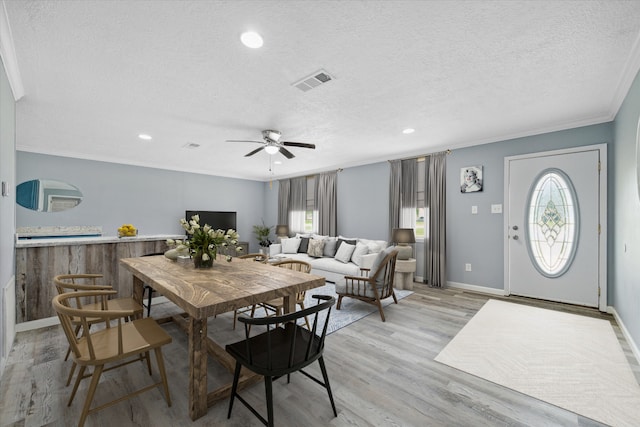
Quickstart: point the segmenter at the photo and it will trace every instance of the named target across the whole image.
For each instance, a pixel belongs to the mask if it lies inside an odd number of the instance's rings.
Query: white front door
[[[506,230],[505,271],[506,293],[516,295],[601,308],[606,309],[606,295],[600,293],[606,291],[606,248],[603,244],[602,223],[606,216],[606,178],[602,178],[600,172],[602,157],[606,157],[606,147],[597,146],[505,158],[505,222]]]

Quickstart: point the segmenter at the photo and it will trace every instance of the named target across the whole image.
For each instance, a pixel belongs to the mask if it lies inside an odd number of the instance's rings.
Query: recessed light
[[[411,128],[407,128],[402,131],[403,134],[410,134],[415,132],[415,129]]]
[[[274,164],[278,165],[282,164],[282,161],[274,161]]]
[[[257,33],[249,31],[242,34],[241,36],[241,40],[244,45],[250,48],[256,49],[263,46],[263,40],[261,36]]]
[[[146,134],[139,134],[138,137],[139,139],[146,140],[150,140],[153,138],[150,135]]]

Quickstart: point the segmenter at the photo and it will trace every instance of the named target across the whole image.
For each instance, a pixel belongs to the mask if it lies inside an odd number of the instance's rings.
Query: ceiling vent
[[[200,147],[200,144],[189,142],[184,145],[183,144],[183,148],[190,149],[195,149]]]
[[[326,83],[334,79],[330,74],[323,70],[320,70],[292,85],[305,92],[324,83]]]

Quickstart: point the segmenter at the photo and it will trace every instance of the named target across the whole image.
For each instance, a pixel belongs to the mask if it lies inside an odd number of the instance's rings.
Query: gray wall
[[[10,191],[9,196],[5,197],[0,196],[0,375],[6,359],[5,344],[10,345],[13,340],[12,333],[14,321],[8,322],[6,318],[5,297],[7,293],[12,293],[8,287],[13,286],[15,253],[14,248],[15,220],[15,191]],[[16,167],[15,152],[15,104],[12,92],[5,72],[4,65],[0,61],[0,181],[8,183],[11,190],[15,187],[15,171]],[[6,330],[10,326],[11,331]]]
[[[237,211],[237,227],[242,241],[250,241],[250,250],[258,250],[258,245],[252,232],[252,226],[260,223],[264,207],[265,190],[262,182],[196,174],[39,154],[17,151],[17,183],[37,178],[46,178],[67,182],[79,188],[83,194],[83,201],[76,207],[67,211],[51,213],[37,212],[19,206],[15,209],[17,226],[49,226],[58,225],[69,226],[86,225],[103,227],[103,235],[115,236],[120,225],[130,223],[137,227],[140,235],[167,234],[179,234],[184,233],[178,222],[188,210]]]
[[[640,204],[638,194],[636,171],[636,140],[640,110],[640,74],[638,74],[614,122],[614,130],[615,144],[610,154],[615,166],[610,172],[610,182],[614,187],[610,193],[612,228],[609,234],[609,255],[612,277],[609,295],[610,295],[609,305],[614,306],[637,346],[640,346]]]
[[[603,143],[608,143],[609,150],[613,139],[612,122],[540,135],[454,150],[447,160],[447,281],[499,289],[504,289],[504,235],[502,214],[491,214],[491,204],[504,204],[504,158],[508,156]],[[460,193],[460,168],[475,165],[483,165],[483,191],[474,193]],[[472,263],[472,272],[465,272],[465,263]],[[478,207],[478,214],[472,216],[471,209],[474,205]],[[609,167],[611,172],[611,160],[609,156]]]

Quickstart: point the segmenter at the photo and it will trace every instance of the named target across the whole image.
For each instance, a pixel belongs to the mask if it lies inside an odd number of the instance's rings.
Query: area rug
[[[606,424],[614,426],[638,426],[640,422],[640,388],[626,359],[611,324],[604,320],[494,300],[489,300],[434,360]]]
[[[375,312],[375,316],[380,316],[377,307],[359,300],[345,297],[342,301],[341,309],[337,310],[335,306],[332,309],[327,330],[327,334],[334,332]],[[311,296],[315,294],[324,295],[331,295],[337,298],[334,284],[327,282],[325,286],[312,289],[306,292],[305,299],[305,307],[310,307],[318,302],[314,299]],[[396,296],[399,301],[407,296],[412,294],[414,291],[406,290],[394,290]],[[393,303],[393,298],[391,297],[382,301],[383,308]],[[319,328],[324,326],[324,322],[318,324]]]

